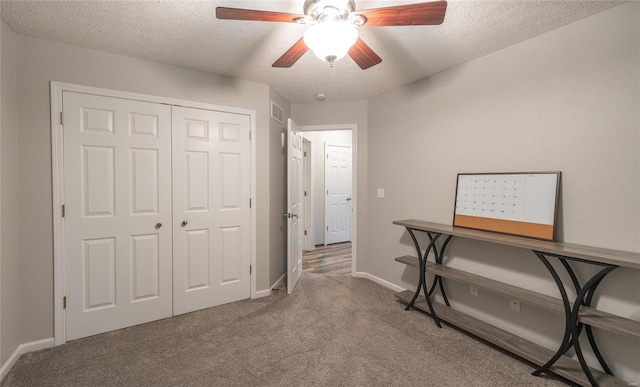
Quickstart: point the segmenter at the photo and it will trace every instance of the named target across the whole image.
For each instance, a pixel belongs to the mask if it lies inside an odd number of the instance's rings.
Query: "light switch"
[[[384,198],[384,189],[380,188],[378,188],[377,191],[377,198]]]

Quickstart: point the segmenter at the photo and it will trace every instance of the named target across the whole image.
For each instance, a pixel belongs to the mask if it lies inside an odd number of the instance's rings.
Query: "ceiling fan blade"
[[[378,64],[382,62],[382,59],[367,45],[359,38],[358,39],[355,44],[349,49],[348,54],[356,63],[363,71]]]
[[[399,26],[422,25],[438,25],[443,23],[447,5],[447,1],[435,1],[432,2],[402,5],[359,11],[357,13],[364,16],[367,20],[364,26]]]
[[[253,10],[222,7],[216,7],[216,17],[220,19],[241,20],[250,21],[286,22],[295,22],[295,19],[303,17],[305,15],[300,15],[287,13]]]
[[[287,68],[291,67],[295,63],[310,49],[307,46],[304,42],[303,38],[298,41],[281,56],[277,61],[272,64],[272,67]]]

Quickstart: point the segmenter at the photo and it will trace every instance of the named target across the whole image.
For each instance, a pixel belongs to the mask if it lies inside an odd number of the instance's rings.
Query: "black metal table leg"
[[[593,350],[595,355],[603,369],[606,373],[613,376],[613,373],[599,350],[597,344],[593,335],[592,327],[590,325],[586,325],[586,331],[589,342]],[[593,290],[597,287],[599,283],[596,283],[593,288],[588,294],[585,302],[585,306],[591,306],[591,303],[594,292]],[[601,280],[604,278],[602,276]]]
[[[412,239],[417,252],[418,257],[419,269],[419,280],[418,285],[414,294],[412,298],[405,308],[406,311],[412,308],[416,300],[420,293],[423,281],[424,281],[424,272],[425,268],[423,263],[421,251],[419,244],[413,232],[409,227],[407,230]]]
[[[596,289],[606,275],[619,266],[597,262],[587,261],[576,258],[534,251],[551,274],[561,294],[565,313],[565,330],[563,339],[558,350],[548,362],[532,373],[537,376],[546,371],[565,353],[573,347],[582,369],[593,387],[597,387],[598,383],[585,360],[579,341],[579,337],[584,326],[592,349],[601,366],[606,373],[613,375],[611,371],[600,352],[594,337],[591,326],[579,323],[579,311],[582,306],[590,306]],[[550,264],[546,256],[551,256],[558,258],[568,273],[576,292],[576,297],[572,307],[569,302],[568,297],[563,283],[555,269]],[[582,286],[567,260],[575,261],[605,267],[594,275]]]
[[[603,369],[607,374],[614,375],[601,354],[594,337],[592,327],[578,322],[578,331],[576,336],[579,337],[580,334],[583,327],[585,328],[590,345],[595,355]],[[575,273],[565,258],[558,255],[557,257],[565,268],[571,279],[577,295],[581,292],[581,287]],[[588,290],[586,296],[582,305],[590,307],[595,290],[604,277],[603,275],[598,281],[594,282],[593,286]],[[577,299],[581,299],[578,296]]]
[[[430,312],[437,326],[441,327],[440,319],[437,317],[430,298],[437,286],[439,288],[444,300],[445,304],[450,307],[450,304],[444,286],[444,282],[441,276],[436,275],[432,284],[429,290],[427,290],[426,269],[429,253],[433,251],[436,264],[442,264],[444,253],[450,241],[454,237],[449,234],[439,250],[436,242],[443,234],[421,230],[417,230],[407,227],[407,230],[412,239],[418,255],[419,265],[419,282],[415,292],[411,300],[406,306],[405,310],[411,309],[414,305],[421,291],[423,292]],[[429,243],[423,254],[419,243],[413,231],[418,231],[425,232],[429,238]]]
[[[446,306],[451,306],[445,291],[443,278],[439,275],[435,275],[434,280],[430,289],[427,295],[431,296],[435,290],[438,285],[444,300]],[[453,237],[452,235],[448,235],[438,253],[438,249],[434,245],[434,252],[435,260],[436,264],[442,264],[444,253],[449,242]],[[432,237],[429,232],[428,234],[430,238]]]
[[[435,233],[429,236],[430,240],[423,256],[421,249],[412,229],[407,226],[407,229],[414,243],[418,255],[419,265],[419,282],[415,293],[412,299],[404,310],[412,308],[421,290],[423,290],[426,302],[429,308],[431,314],[437,326],[441,329],[441,323],[434,310],[429,295],[429,293],[426,288],[426,275],[425,271],[427,259],[430,251],[435,248],[435,243],[441,234]]]
[[[563,303],[565,314],[565,325],[563,338],[558,350],[549,361],[540,367],[531,374],[538,377],[541,373],[546,371],[570,348],[571,336],[572,331],[570,318],[571,314],[571,308],[565,288],[558,274],[543,253],[535,251],[534,252],[545,266],[552,276],[561,294],[561,298]]]
[[[598,383],[587,364],[581,349],[579,341],[579,331],[578,320],[580,307],[584,304],[585,296],[589,293],[593,292],[597,286],[607,274],[614,270],[618,266],[606,265],[606,267],[600,271],[589,280],[577,295],[575,304],[574,304],[571,316],[573,343],[578,359],[585,374],[593,386],[597,387]],[[600,353],[597,346],[593,347],[594,352]],[[590,342],[592,346],[596,341]]]
[[[440,250],[440,254],[436,254],[436,264],[442,264],[444,253],[449,243],[453,236],[449,235],[445,240]],[[440,292],[446,305],[449,307],[451,306],[448,299],[445,291],[442,277],[438,275],[434,281],[439,283]]]

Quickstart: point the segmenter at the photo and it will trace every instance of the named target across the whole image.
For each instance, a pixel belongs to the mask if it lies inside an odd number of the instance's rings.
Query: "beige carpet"
[[[0,385],[4,387],[18,386],[439,386],[565,386],[567,382],[531,376],[532,366],[486,345],[450,327],[437,328],[431,319],[416,311],[404,311],[404,306],[396,301],[393,292],[367,280],[356,278],[305,273],[293,295],[287,296],[284,289],[270,297],[244,301],[74,341],[62,346],[23,355]]]

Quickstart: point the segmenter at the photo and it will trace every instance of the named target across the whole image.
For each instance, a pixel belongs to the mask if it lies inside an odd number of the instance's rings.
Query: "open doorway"
[[[357,178],[355,168],[357,157],[354,147],[356,135],[356,125],[324,125],[320,126],[304,126],[299,128],[303,133],[305,148],[304,170],[305,192],[305,237],[303,263],[303,271],[319,273],[342,274],[355,273],[355,232],[357,215],[356,190]]]
[[[303,272],[308,273],[342,275],[347,275],[351,274],[352,251],[352,242],[343,242],[335,244],[318,246],[314,251],[308,251],[303,253]]]
[[[325,213],[324,222],[325,226],[324,233],[324,245],[342,243],[351,241],[351,231],[350,227],[351,221],[352,179],[351,180],[352,168],[352,158],[351,154],[352,150],[350,144],[325,142],[324,145],[325,150],[324,155],[324,178],[325,200],[324,207]]]

